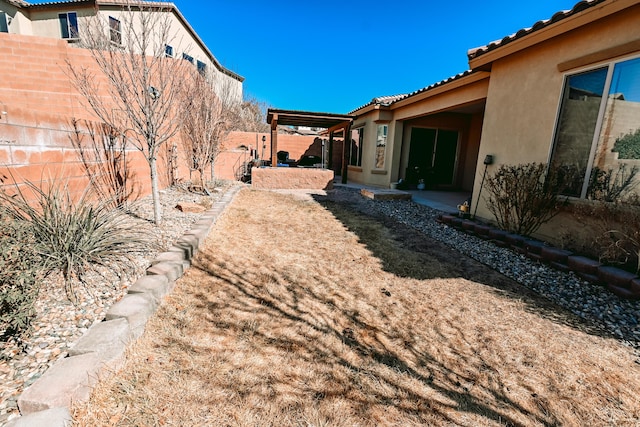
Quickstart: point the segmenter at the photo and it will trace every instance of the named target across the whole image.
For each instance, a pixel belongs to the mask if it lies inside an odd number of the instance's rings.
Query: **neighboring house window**
[[[8,33],[8,18],[5,12],[0,11],[0,32]]]
[[[573,179],[566,194],[570,196],[615,202],[621,195],[619,190],[633,186],[633,172],[640,159],[640,58],[613,63],[585,72],[574,74],[566,77],[551,160],[551,164],[560,168]]]
[[[170,45],[165,45],[165,56],[168,57],[173,57],[173,47]]]
[[[194,58],[191,56],[185,53],[183,53],[182,57],[183,59],[188,61],[192,63],[194,63]]]
[[[385,163],[385,154],[387,141],[388,125],[378,125],[377,132],[376,144],[375,157],[375,169],[384,169]]]
[[[78,29],[77,16],[77,12],[68,12],[66,13],[61,13],[58,15],[61,29],[61,34],[63,39],[75,39],[79,37]]]
[[[204,76],[206,73],[206,65],[205,63],[198,60],[197,63],[197,69],[200,74]]]
[[[351,140],[350,165],[353,166],[361,167],[362,165],[363,140],[364,136],[364,127],[360,127],[351,131]]]
[[[122,39],[121,24],[120,20],[110,16],[109,19],[109,25],[110,41],[117,45],[122,45]]]

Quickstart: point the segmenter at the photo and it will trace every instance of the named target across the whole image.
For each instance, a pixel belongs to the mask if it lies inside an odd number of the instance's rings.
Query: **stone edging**
[[[92,389],[101,377],[108,376],[122,367],[125,360],[125,350],[128,344],[136,340],[142,335],[147,321],[157,309],[163,297],[171,291],[175,282],[190,265],[191,260],[208,235],[214,224],[242,187],[234,186],[225,193],[169,250],[158,255],[151,263],[144,276],[140,277],[128,290],[127,294],[109,309],[104,320],[93,325],[70,349],[68,357],[59,360],[19,396],[18,405],[22,416],[8,422],[5,427],[35,427],[39,426],[58,427],[70,426],[72,422],[70,410],[73,403],[89,400]]]
[[[438,221],[479,237],[483,239],[492,241],[496,245],[509,248],[528,257],[533,260],[543,262],[563,272],[573,271],[582,279],[590,283],[605,286],[609,291],[622,298],[629,299],[640,299],[640,276],[615,267],[604,265],[597,261],[586,257],[576,255],[569,251],[549,246],[543,242],[495,228],[453,215],[438,215]]]

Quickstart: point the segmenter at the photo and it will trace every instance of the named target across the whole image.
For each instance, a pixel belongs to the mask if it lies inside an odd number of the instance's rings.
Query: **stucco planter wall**
[[[280,167],[276,168],[252,168],[252,187],[256,189],[302,189],[329,190],[333,188],[334,173],[332,170],[311,168],[297,168]]]

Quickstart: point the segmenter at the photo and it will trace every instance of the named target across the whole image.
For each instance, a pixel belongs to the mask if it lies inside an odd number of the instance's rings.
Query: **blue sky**
[[[468,68],[466,52],[470,48],[481,46],[532,25],[539,20],[550,18],[556,12],[572,8],[578,0],[394,0],[368,0],[216,0],[212,1],[174,0],[179,9],[223,65],[246,78],[244,86],[245,94],[264,102],[275,108],[340,113],[346,113],[370,101],[373,97],[411,92],[464,71]]]
[[[468,69],[467,50],[504,37],[562,10],[571,9],[578,0],[470,0],[446,1],[424,0],[369,1],[355,0],[272,0],[230,0],[208,1],[177,0],[173,1],[222,64],[245,77],[245,93],[276,108],[339,113],[346,113],[370,101],[373,97],[411,92],[464,71]]]

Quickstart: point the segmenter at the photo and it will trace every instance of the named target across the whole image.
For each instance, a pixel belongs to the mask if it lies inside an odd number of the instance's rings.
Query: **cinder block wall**
[[[41,37],[0,33],[0,176],[6,183],[31,181],[36,182],[67,179],[71,189],[81,193],[87,188],[88,182],[77,152],[72,145],[72,119],[94,121],[98,120],[86,106],[82,97],[73,86],[68,75],[68,64],[93,69],[97,80],[106,86],[106,81],[97,68],[88,51],[69,44],[65,41]],[[222,179],[237,179],[240,175],[240,167],[257,153],[257,157],[271,158],[270,134],[246,132],[231,132],[225,140],[214,166],[215,177]],[[319,137],[280,134],[278,140],[278,151],[288,151],[291,159],[299,160],[303,155],[321,156],[322,141]],[[169,171],[167,167],[168,149],[175,143],[178,148],[176,178],[188,181],[190,176],[178,136],[163,147],[158,162],[161,187],[168,185]],[[149,169],[146,161],[141,153],[132,148],[127,154],[136,191],[142,196],[150,193]],[[340,161],[342,146],[338,140],[334,146],[334,161]],[[263,152],[262,136],[266,137],[265,148]]]
[[[5,183],[15,180],[19,183],[27,180],[35,182],[53,179],[68,179],[71,188],[82,192],[87,186],[87,180],[76,151],[71,142],[72,119],[96,121],[90,110],[83,106],[83,99],[73,86],[68,76],[68,63],[81,67],[93,68],[98,82],[105,82],[88,51],[69,45],[66,41],[40,37],[0,33],[0,177],[5,177]],[[150,193],[149,169],[144,156],[133,148],[128,154],[130,171],[141,196]],[[161,186],[167,186],[167,172],[163,156],[158,162]],[[188,168],[181,166],[178,171],[179,177],[188,178]]]

